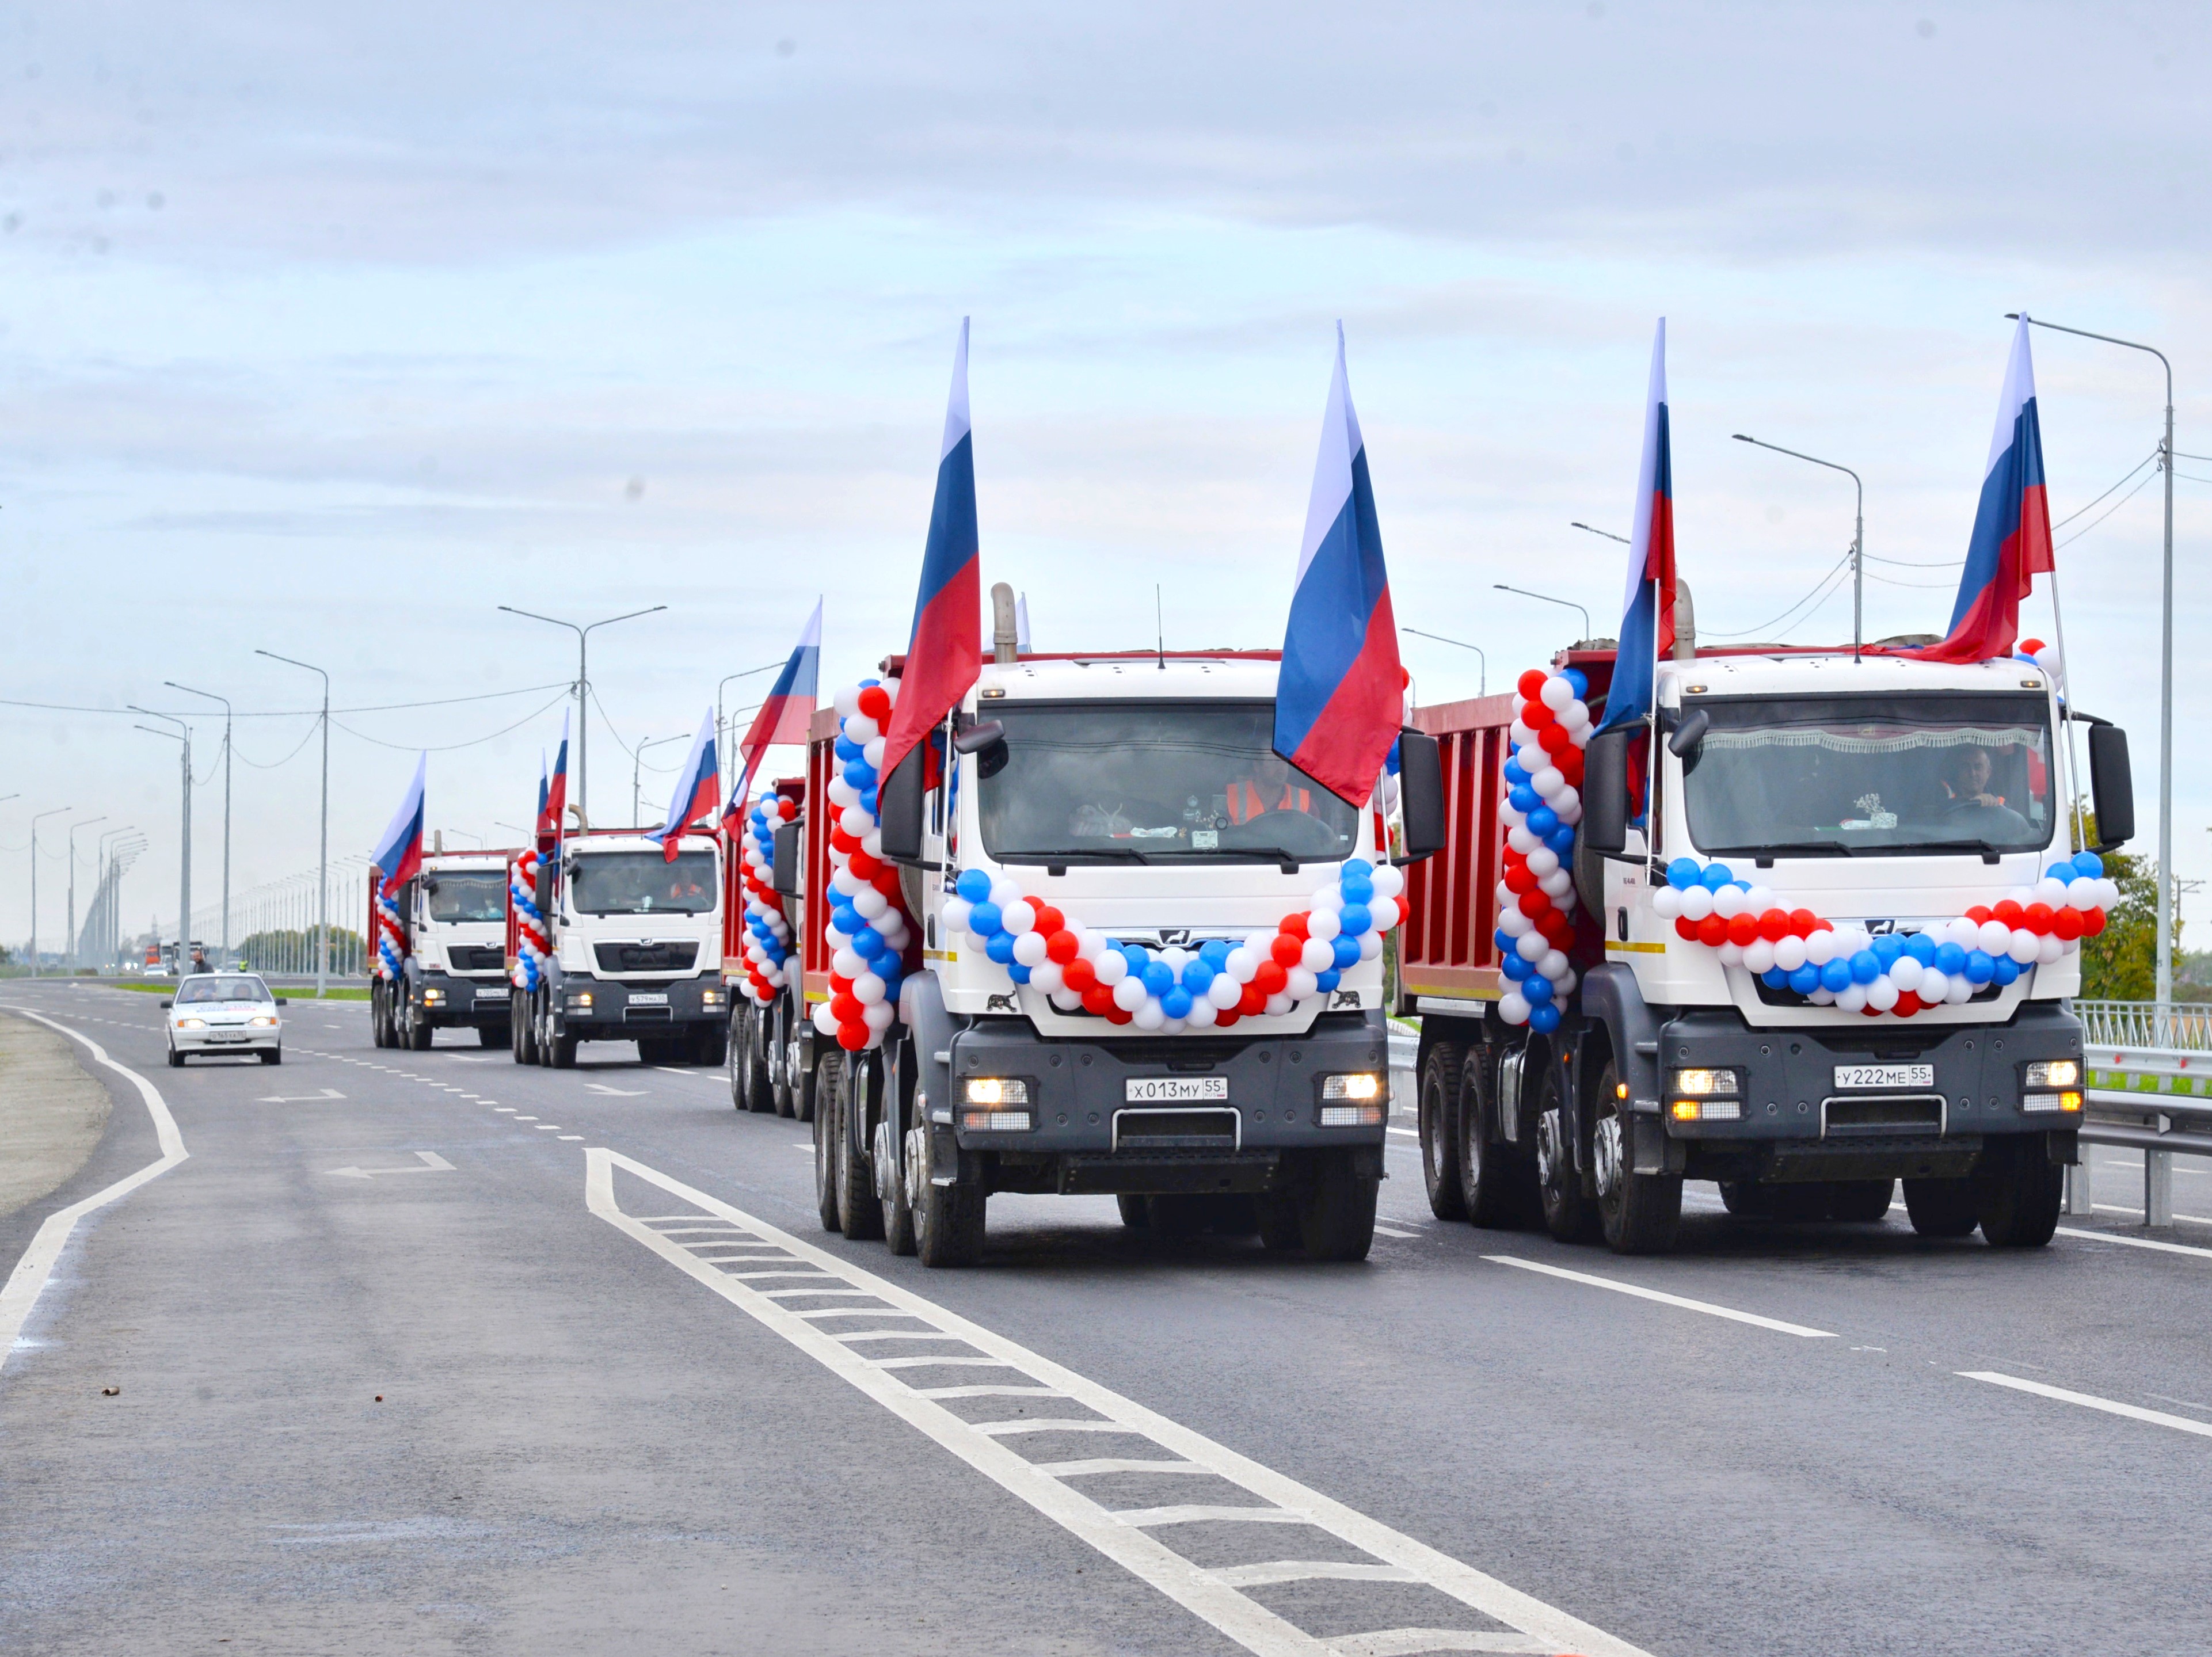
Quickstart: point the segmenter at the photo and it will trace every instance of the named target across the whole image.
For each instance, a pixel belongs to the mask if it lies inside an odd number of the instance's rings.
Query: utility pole
[[[575,631],[579,643],[579,666],[575,686],[576,710],[576,801],[584,822],[589,823],[586,725],[586,715],[589,686],[586,651],[588,634],[599,628],[666,610],[666,605],[658,605],[582,625],[502,604],[496,607],[502,611]]]
[[[37,892],[37,825],[45,817],[65,813],[75,808],[65,806],[35,815],[31,821],[30,869],[31,884],[31,929],[30,950],[32,974],[34,978],[41,974],[38,945]]]
[[[322,764],[320,830],[320,911],[318,922],[319,941],[316,951],[316,992],[319,999],[326,994],[329,956],[328,923],[328,801],[330,729],[330,701],[329,674],[319,667],[258,648],[255,653],[318,673],[323,680],[323,701],[320,719],[322,736]]]
[[[684,739],[681,736],[641,742],[633,751],[634,764],[633,777],[633,820],[635,826],[642,828],[641,814],[641,772],[642,754],[647,749]]]
[[[76,920],[74,834],[78,828],[106,820],[106,814],[82,821],[70,824],[68,831],[69,865],[67,889],[67,919],[68,931],[65,936],[65,953],[67,968],[73,972],[79,965]]]
[[[181,979],[188,974],[191,962],[191,785],[193,780],[189,725],[174,716],[155,713],[132,704],[130,710],[178,725],[178,733],[154,731],[157,734],[172,735],[181,742],[181,807],[179,912],[177,976]],[[153,731],[153,727],[137,727],[142,730]]]
[[[222,868],[222,906],[219,962],[225,966],[233,964],[231,928],[231,834],[233,716],[231,704],[227,698],[169,681],[164,685],[194,695],[222,702],[227,715],[223,738],[224,803]]]
[[[1734,440],[1842,472],[1852,478],[1858,494],[1851,555],[1854,585],[1854,663],[1863,659],[1863,483],[1857,473],[1847,467],[1740,434],[1734,434]]]

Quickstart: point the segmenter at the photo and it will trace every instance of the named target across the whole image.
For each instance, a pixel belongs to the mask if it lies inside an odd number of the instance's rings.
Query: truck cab
[[[483,1047],[504,1045],[509,1039],[504,943],[507,853],[488,851],[477,853],[437,853],[425,858],[418,875],[404,883],[397,897],[406,946],[397,980],[378,979],[372,987],[372,1014],[380,1045],[427,1050],[437,1028],[472,1029]],[[371,907],[374,909],[374,878],[371,878]]]

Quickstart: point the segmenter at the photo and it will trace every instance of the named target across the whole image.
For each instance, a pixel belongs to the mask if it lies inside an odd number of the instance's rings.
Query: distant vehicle
[[[265,1065],[282,1063],[282,998],[275,998],[264,981],[255,974],[204,973],[188,976],[179,985],[175,997],[161,1004],[167,1014],[167,1062],[171,1068],[183,1068],[187,1055],[226,1053],[255,1053]]]
[[[483,1047],[507,1045],[509,1009],[504,944],[508,853],[489,851],[435,853],[425,858],[420,875],[404,883],[395,899],[401,926],[393,941],[400,955],[399,975],[387,980],[371,961],[373,1040],[377,1047],[428,1049],[437,1028],[474,1028]],[[379,938],[378,875],[369,876],[368,938]]]

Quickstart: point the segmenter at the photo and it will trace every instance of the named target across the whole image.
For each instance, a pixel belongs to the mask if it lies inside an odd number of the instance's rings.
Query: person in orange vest
[[[1232,823],[1243,825],[1269,811],[1292,810],[1311,813],[1312,791],[1297,781],[1289,764],[1271,751],[1255,762],[1248,777],[1230,783],[1225,796],[1227,815]]]

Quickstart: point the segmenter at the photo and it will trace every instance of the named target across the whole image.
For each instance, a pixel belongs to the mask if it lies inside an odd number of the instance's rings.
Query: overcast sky
[[[1492,689],[1580,631],[1571,615],[1493,591],[1501,580],[1580,601],[1612,632],[1623,560],[1570,520],[1626,530],[1653,319],[1668,316],[1680,561],[1705,633],[1847,640],[1850,590],[1777,628],[1849,546],[1849,480],[1729,441],[1740,430],[1856,466],[1868,498],[1868,634],[1943,628],[1985,458],[2014,309],[2161,344],[2176,361],[2179,449],[2212,454],[2208,13],[2202,5],[1870,5],[893,6],[18,3],[0,14],[0,694],[18,701],[187,709],[164,679],[204,686],[257,713],[310,707],[318,681],[252,655],[257,646],[327,666],[342,708],[552,686],[574,672],[567,635],[498,613],[501,602],[580,619],[668,604],[595,638],[594,818],[626,817],[635,742],[689,733],[723,677],[781,657],[817,592],[826,594],[824,686],[850,678],[906,636],[958,319],[975,319],[971,376],[985,577],[1026,591],[1040,648],[1147,644],[1159,584],[1170,645],[1279,643],[1338,317],[1343,319],[1400,619],[1484,646]],[[1,710],[0,938],[28,932],[28,815],[69,804],[41,833],[41,937],[58,943],[65,865],[53,827],[99,814],[152,839],[125,889],[131,926],[176,907],[176,750],[117,713]],[[332,853],[366,851],[428,744],[430,824],[477,835],[523,819],[560,715],[553,692],[341,717],[332,745]],[[2157,482],[2062,528],[2059,569],[2080,705],[2130,726],[2148,847],[2157,789]],[[2154,359],[2045,333],[2035,343],[2053,516],[2072,514],[2152,452],[2163,392]],[[313,866],[318,749],[297,713],[239,721],[234,887]],[[2177,487],[2177,866],[2212,873],[2202,637],[2212,461],[2183,461]],[[1409,637],[1404,649],[1424,701],[1474,693],[1474,654]],[[216,890],[221,779],[198,793],[196,899]],[[657,820],[681,745],[647,753],[647,814]],[[199,727],[204,779],[221,723]]]

